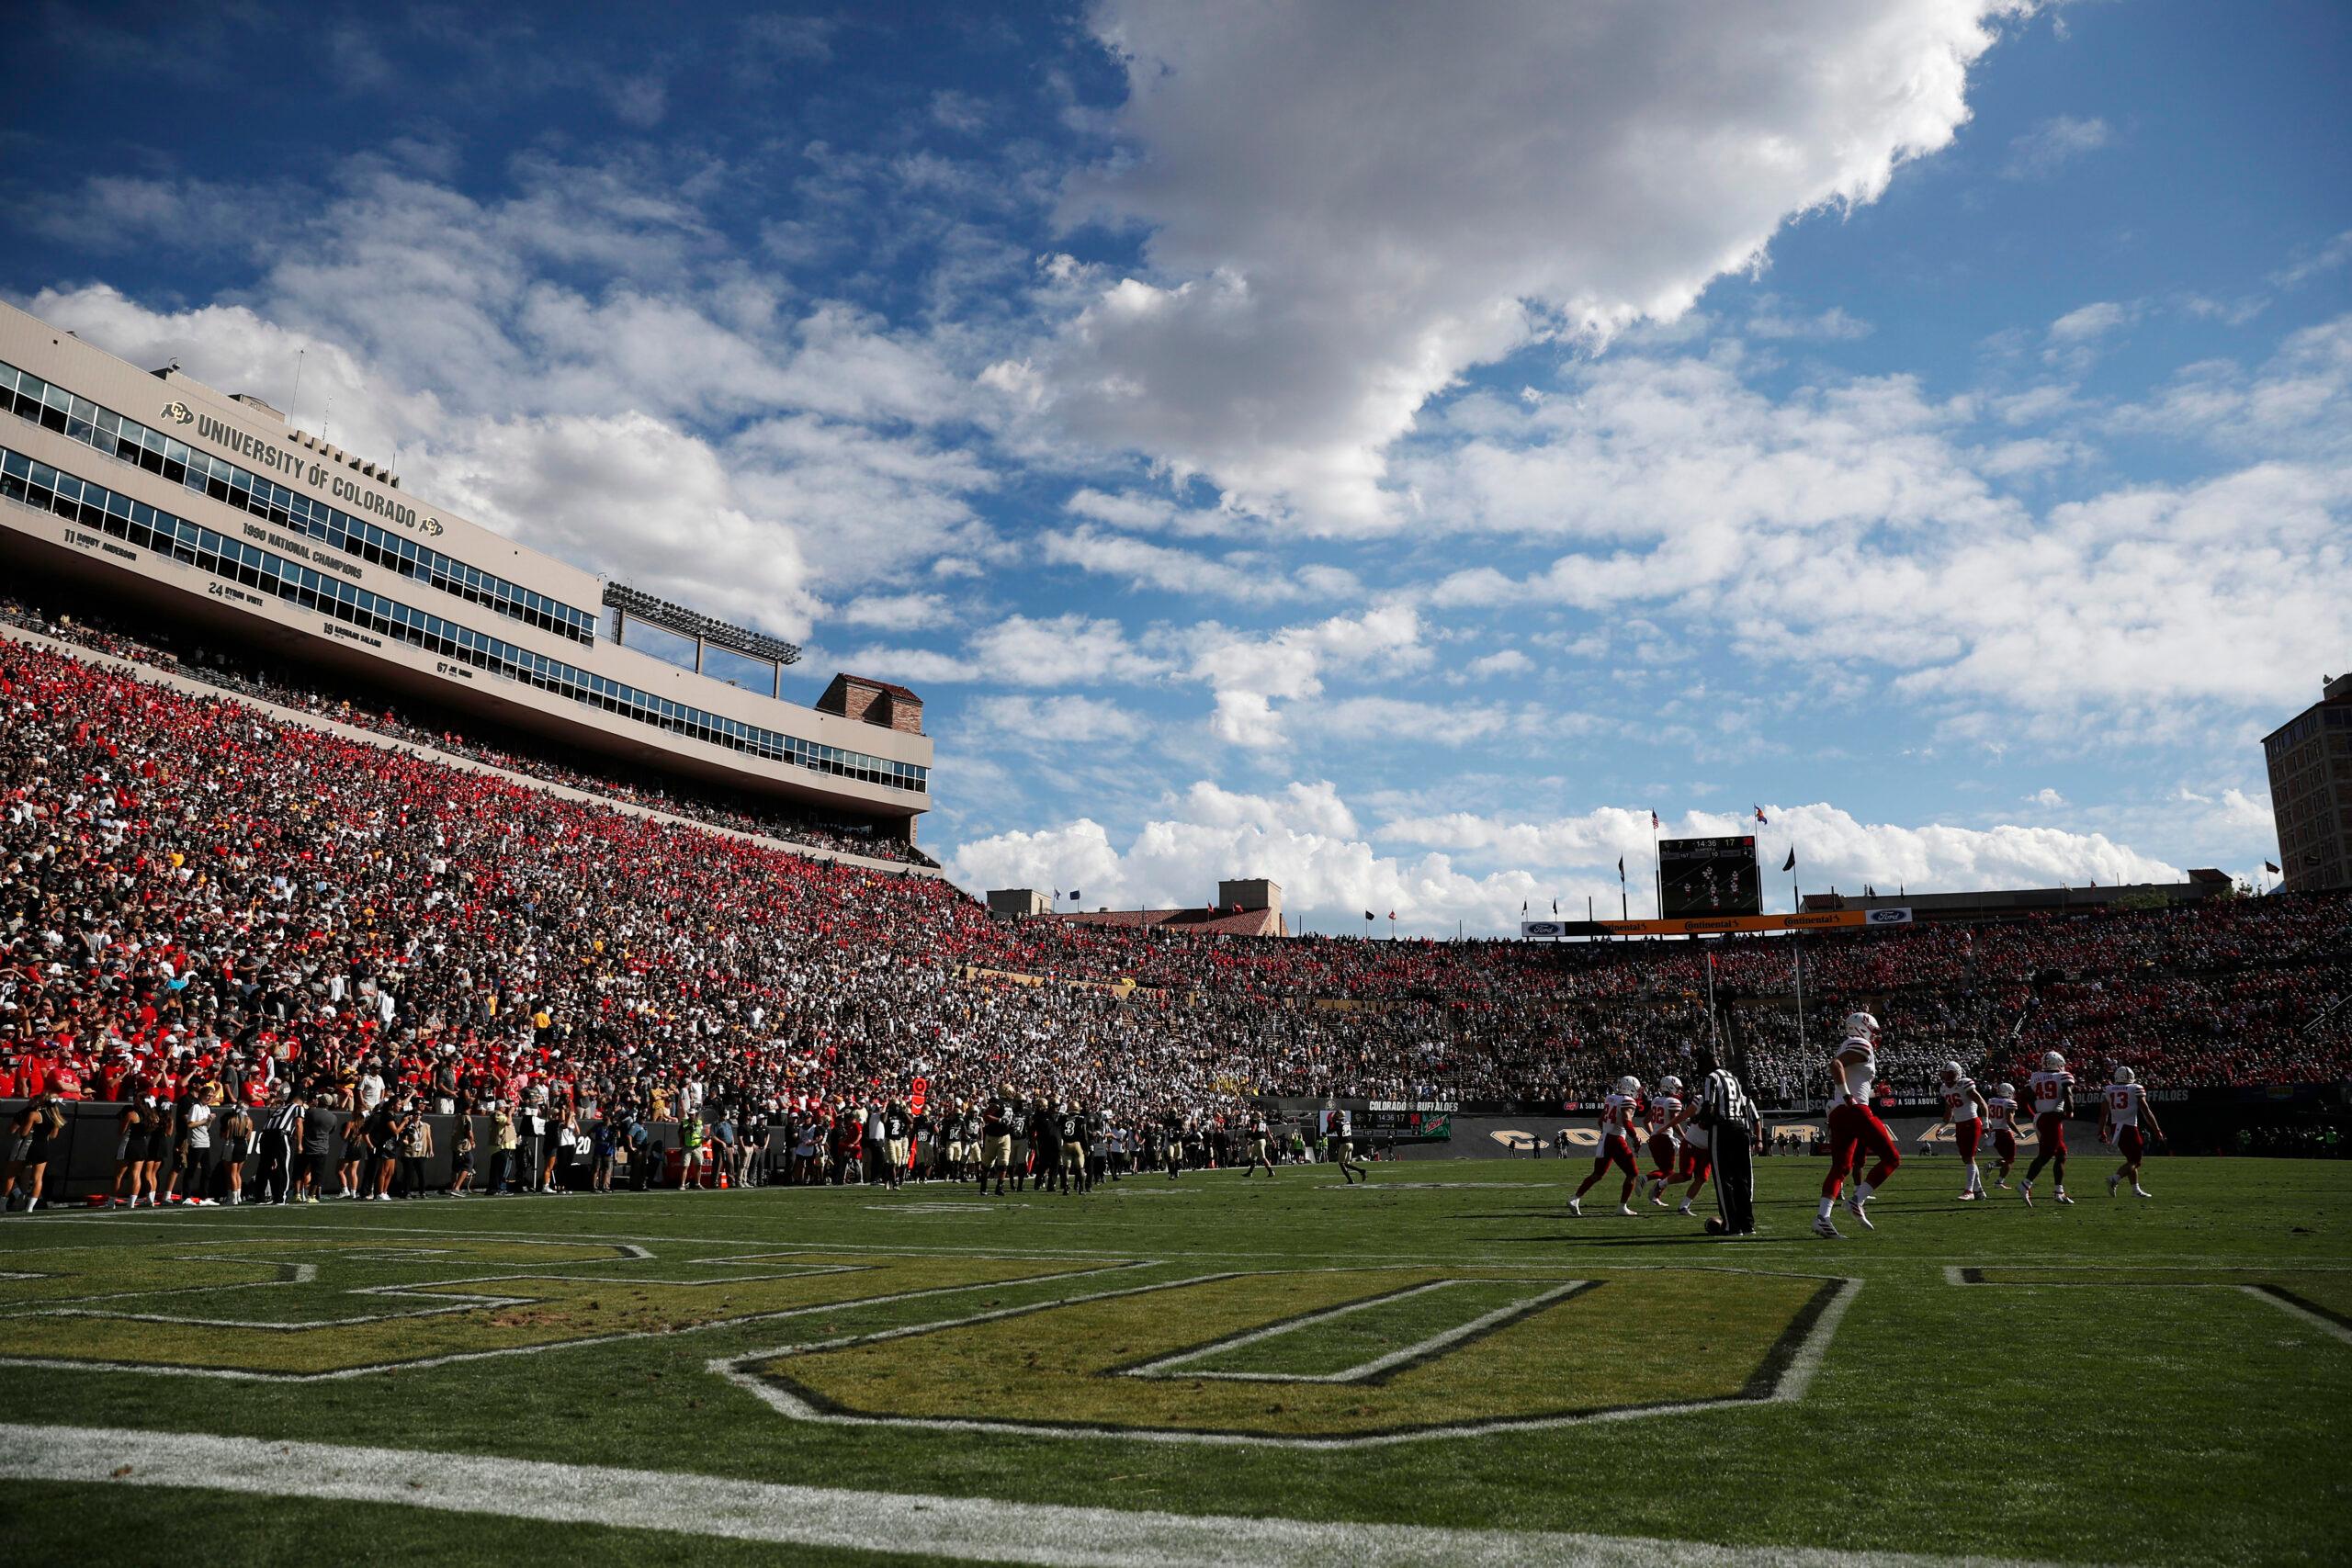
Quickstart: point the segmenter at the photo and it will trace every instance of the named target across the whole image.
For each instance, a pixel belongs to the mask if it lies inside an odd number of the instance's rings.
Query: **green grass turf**
[[[633,1328],[713,1316],[666,1304],[731,1277],[715,1259],[764,1246],[883,1259],[899,1290],[909,1259],[939,1258],[938,1280],[970,1280],[978,1257],[1055,1266],[1148,1258],[1152,1267],[1080,1280],[1001,1277],[967,1293],[301,1384],[232,1382],[85,1368],[0,1367],[7,1418],[524,1456],[808,1483],[1096,1506],[1464,1527],[1567,1529],[1696,1541],[2184,1563],[2352,1561],[2352,1346],[2230,1286],[2269,1282],[2338,1313],[2347,1304],[2352,1168],[2311,1162],[2157,1160],[2153,1203],[2106,1198],[2098,1161],[2077,1160],[2077,1205],[1957,1204],[1949,1161],[1913,1161],[1875,1210],[1877,1232],[1831,1245],[1806,1235],[1820,1161],[1762,1161],[1759,1239],[1719,1244],[1665,1211],[1570,1220],[1563,1203],[1580,1162],[1415,1162],[1381,1168],[1370,1190],[1341,1188],[1334,1172],[1130,1179],[1092,1197],[979,1200],[969,1188],[524,1199],[0,1222],[0,1269],[66,1269],[86,1251],[90,1286],[0,1281],[0,1314],[49,1312],[65,1295],[226,1283],[231,1289],[126,1298],[111,1309],[279,1323],[355,1311],[352,1287],[580,1270],[576,1251],[515,1265],[514,1242],[639,1243],[655,1258],[610,1267],[627,1283],[589,1292],[570,1280],[502,1323],[435,1324],[435,1343],[496,1346],[627,1312]],[[709,1359],[1221,1270],[1390,1269],[1609,1280],[1630,1292],[1635,1269],[1733,1267],[1864,1280],[1803,1402],[1656,1415],[1635,1420],[1329,1451],[797,1423],[704,1370]],[[364,1538],[371,1557],[618,1559],[629,1532],[515,1526],[418,1510],[4,1482],[11,1557],[70,1538],[74,1562],[151,1562],[166,1517],[305,1519],[313,1546]],[[1657,1396],[1730,1328],[1701,1277],[1672,1275],[1672,1301],[1528,1362],[1523,1376],[1561,1408],[1585,1405],[1598,1385],[1632,1403]],[[135,1359],[141,1325],[85,1317],[85,1348]],[[255,1260],[319,1261],[317,1282],[253,1288]],[[954,1366],[919,1336],[876,1348],[918,1368]],[[1476,1419],[1423,1370],[1430,1421]],[[752,1310],[772,1311],[803,1287],[772,1282],[741,1292]],[[929,1408],[956,1410],[961,1372],[921,1388]],[[0,1325],[0,1343],[59,1331],[45,1316]],[[1418,1337],[1442,1309],[1396,1313],[1396,1333]],[[1953,1286],[1947,1267],[1983,1269],[1987,1284]]]

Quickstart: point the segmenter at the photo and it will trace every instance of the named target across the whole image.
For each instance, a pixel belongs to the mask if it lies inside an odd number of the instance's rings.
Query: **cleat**
[[[1813,1235],[1826,1239],[1843,1239],[1842,1235],[1828,1217],[1817,1217],[1813,1225]]]
[[[1657,1207],[1664,1208],[1668,1206],[1668,1201],[1662,1196],[1657,1196],[1650,1199],[1652,1205]]]
[[[2021,1182],[2018,1189],[2019,1193],[2027,1206],[2031,1206],[2033,1202],[2031,1182]]]
[[[1874,1230],[1874,1225],[1866,1213],[1864,1201],[1858,1198],[1849,1197],[1845,1201],[1845,1205],[1850,1214],[1864,1230]]]
[[[2055,1200],[2058,1203],[2071,1206],[2074,1201],[2062,1187],[2055,1194]]]
[[[1621,1202],[1619,1213],[1624,1217],[1637,1217],[1637,1212],[1628,1203]]]
[[[2132,1188],[2135,1197],[2145,1200],[2152,1198],[2153,1194],[2149,1192],[2135,1183]]]
[[[1685,1201],[1677,1211],[1679,1215],[1686,1217],[1695,1217],[1690,1202]]]
[[[1960,1193],[1958,1201],[1965,1202],[1975,1201],[1978,1195],[1974,1189],[1971,1189]]]
[[[1568,1201],[1568,1210],[1571,1214],[1577,1217],[1581,1217],[1581,1198],[1571,1198]]]
[[[2007,1190],[2010,1186],[2005,1178],[1997,1179],[1995,1185],[1997,1190]]]
[[[2118,1188],[2121,1179],[2120,1174],[2111,1174],[2107,1179],[2107,1189],[2111,1199],[2116,1196]]]

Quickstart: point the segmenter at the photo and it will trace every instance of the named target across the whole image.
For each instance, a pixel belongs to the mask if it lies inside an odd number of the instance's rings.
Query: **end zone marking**
[[[1504,1418],[1484,1423],[1337,1437],[1291,1437],[1234,1432],[1054,1424],[983,1417],[881,1416],[824,1409],[775,1381],[744,1370],[752,1365],[791,1357],[893,1340],[1097,1301],[1164,1291],[1242,1277],[1250,1270],[1230,1270],[984,1312],[965,1316],[715,1358],[705,1368],[790,1419],[837,1426],[868,1426],[1102,1440],[1124,1438],[1152,1442],[1310,1450],[1342,1450],[1457,1438],[1468,1438],[1796,1402],[1804,1396],[1853,1298],[1862,1286],[1860,1278],[1795,1274],[1788,1277],[1822,1279],[1826,1288],[1801,1312],[1758,1373],[1773,1380],[1763,1393],[1632,1406],[1574,1415]],[[1771,1270],[1727,1269],[1723,1272],[1766,1273]]]
[[[2041,1568],[2021,1561],[1794,1547],[1739,1547],[1600,1535],[1196,1515],[819,1487],[528,1460],[124,1429],[0,1424],[0,1476],[103,1485],[183,1486],[259,1496],[315,1498],[853,1551],[887,1540],[894,1552],[941,1559],[1054,1563],[1069,1568],[1156,1568],[1171,1562],[1217,1562],[1231,1568],[1288,1568],[1304,1561],[1392,1568],[1436,1562],[1504,1565],[1545,1561],[1605,1568],[1735,1568],[1766,1559],[1784,1568]]]

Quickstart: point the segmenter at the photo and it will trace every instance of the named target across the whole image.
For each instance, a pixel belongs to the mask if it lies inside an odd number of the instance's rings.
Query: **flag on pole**
[[[1754,821],[1760,825],[1769,825],[1769,819],[1763,808],[1758,805],[1754,807]]]
[[[1654,833],[1660,829],[1661,824],[1657,813],[1652,808],[1650,814]]]
[[[1796,859],[1794,852],[1792,844],[1781,869],[1785,872],[1794,871]]]
[[[1368,910],[1364,912],[1363,918],[1369,922],[1375,919],[1375,914],[1372,911]]]
[[[1079,901],[1081,897],[1081,891],[1077,889],[1071,889],[1069,894],[1069,897],[1073,901]]]
[[[2281,874],[2281,869],[2278,864],[2266,861],[2264,866],[2266,872],[2274,874]]]
[[[1622,854],[1616,867],[1619,871],[1622,884],[1625,878],[1625,867],[1623,858]]]
[[[1556,897],[1552,900],[1552,913],[1555,917],[1559,914]]]

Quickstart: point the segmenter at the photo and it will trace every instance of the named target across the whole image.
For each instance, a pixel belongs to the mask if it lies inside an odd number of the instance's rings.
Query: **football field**
[[[776,1561],[1332,1562],[1864,1562],[1902,1557],[2088,1562],[2301,1562],[2352,1559],[2352,1169],[2331,1162],[2154,1160],[2151,1202],[2106,1196],[2102,1159],[2077,1158],[2075,1206],[1959,1203],[1950,1160],[1913,1160],[1872,1212],[1878,1229],[1833,1244],[1806,1234],[1823,1161],[1759,1161],[1761,1237],[1718,1243],[1664,1209],[1566,1216],[1578,1161],[1388,1164],[1353,1190],[1328,1168],[1126,1179],[1088,1197],[984,1198],[964,1186],[417,1201],[183,1213],[47,1213],[0,1222],[0,1452],[7,1561],[144,1563],[190,1551],[239,1562]]]

